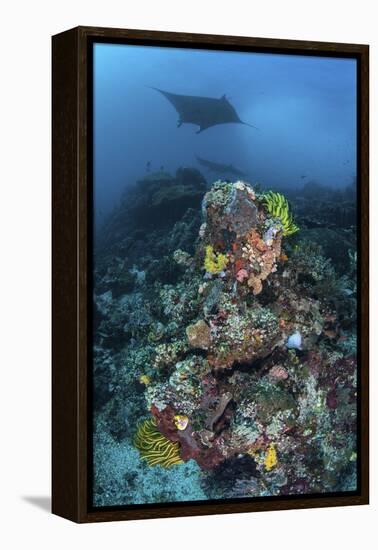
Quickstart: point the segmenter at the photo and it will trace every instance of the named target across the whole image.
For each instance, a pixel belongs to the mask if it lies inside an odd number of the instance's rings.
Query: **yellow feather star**
[[[179,443],[171,441],[159,432],[157,428],[156,422],[154,418],[148,419],[140,423],[134,438],[134,445],[139,451],[142,459],[146,461],[149,466],[159,465],[166,468],[183,463],[179,453],[180,448]]]
[[[269,213],[273,216],[277,218],[281,221],[283,228],[283,235],[288,236],[293,234],[299,231],[299,227],[294,223],[293,217],[290,211],[289,204],[285,196],[277,192],[270,191],[263,195],[263,202]]]

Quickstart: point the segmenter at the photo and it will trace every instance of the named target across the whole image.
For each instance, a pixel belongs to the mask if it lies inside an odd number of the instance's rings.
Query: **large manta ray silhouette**
[[[228,123],[237,123],[249,126],[255,128],[255,127],[241,120],[235,110],[224,94],[220,99],[208,97],[186,95],[176,94],[153,87],[152,88],[166,97],[169,102],[174,106],[179,116],[177,127],[185,123],[196,124],[200,128],[196,133],[198,134],[211,127],[216,125]]]
[[[246,176],[246,174],[231,164],[224,164],[212,161],[196,156],[198,163],[206,168],[210,171],[220,175],[224,175],[226,174],[235,176],[241,178]]]

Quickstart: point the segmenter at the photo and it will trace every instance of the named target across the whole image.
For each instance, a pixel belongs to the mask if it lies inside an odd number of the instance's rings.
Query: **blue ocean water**
[[[335,188],[354,183],[356,175],[356,59],[231,52],[123,45],[96,44],[94,48],[94,143],[95,211],[99,223],[114,205],[125,187],[136,181],[145,171],[146,163],[150,161],[153,171],[162,167],[171,172],[182,166],[197,166],[195,155],[223,163],[231,163],[248,174],[248,179],[269,186],[298,187],[305,179]],[[196,136],[196,127],[189,124],[176,128],[178,116],[171,104],[150,86],[175,93],[219,98],[225,94],[243,120],[255,126],[258,130],[236,124],[215,126]]]

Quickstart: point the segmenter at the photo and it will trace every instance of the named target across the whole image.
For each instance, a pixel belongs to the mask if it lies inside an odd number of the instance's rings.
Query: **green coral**
[[[222,207],[226,206],[233,188],[233,184],[228,182],[224,182],[219,180],[213,184],[211,188],[206,194],[204,198],[203,205],[204,210],[210,204],[217,207]]]
[[[199,398],[202,394],[202,387],[201,380],[209,371],[209,364],[204,358],[194,355],[184,359],[184,360],[176,363],[175,368],[169,379],[169,384],[182,396],[191,396],[194,398]]]
[[[166,343],[165,342],[156,346],[155,351],[155,355],[153,361],[153,365],[154,369],[161,369],[170,365],[176,363],[180,356],[187,351],[188,347],[186,340],[177,340],[172,342]]]
[[[299,228],[294,222],[292,214],[291,215],[289,204],[285,196],[277,192],[270,191],[262,195],[263,204],[271,215],[279,219],[283,227],[283,235],[288,236],[293,234],[300,230]]]
[[[139,424],[137,431],[134,438],[134,446],[138,449],[143,460],[147,462],[149,466],[154,466],[159,465],[166,468],[183,463],[179,453],[179,444],[171,441],[161,434],[157,428],[155,419],[151,418],[146,420]]]
[[[331,281],[336,279],[336,274],[331,259],[325,257],[321,246],[314,242],[309,240],[301,240],[294,248],[290,260],[290,262],[297,273],[300,273],[309,276],[317,283],[326,282],[328,289]]]
[[[208,245],[205,250],[204,267],[207,273],[216,274],[222,272],[228,264],[228,260],[227,256],[221,253],[215,253],[212,245]]]
[[[152,383],[146,387],[144,395],[145,395],[146,403],[148,409],[151,409],[152,405],[156,406],[159,411],[161,411],[169,405],[175,410],[179,410],[181,412],[185,412],[188,416],[194,414],[198,405],[198,397],[188,392],[184,393],[178,387],[177,389],[167,382],[161,383]],[[199,394],[198,390],[196,393]]]
[[[198,305],[200,298],[198,294],[198,287],[202,280],[201,275],[190,274],[190,285],[185,281],[181,281],[175,284],[176,285],[167,284],[162,287],[159,292],[159,303],[162,310],[162,313],[168,323],[174,321],[180,326],[187,323],[197,315]]]

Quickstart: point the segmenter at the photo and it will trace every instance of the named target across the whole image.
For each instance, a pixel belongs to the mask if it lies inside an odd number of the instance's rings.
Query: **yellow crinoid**
[[[279,219],[283,227],[283,235],[288,236],[293,234],[300,230],[299,228],[294,222],[292,214],[291,215],[289,204],[285,196],[277,192],[270,191],[262,196],[263,203],[266,208],[271,215]]]
[[[180,448],[179,443],[171,441],[159,432],[155,419],[151,418],[143,421],[138,426],[137,431],[134,437],[134,445],[139,451],[142,459],[146,461],[149,466],[154,466],[159,465],[166,468],[183,463],[179,453]]]

